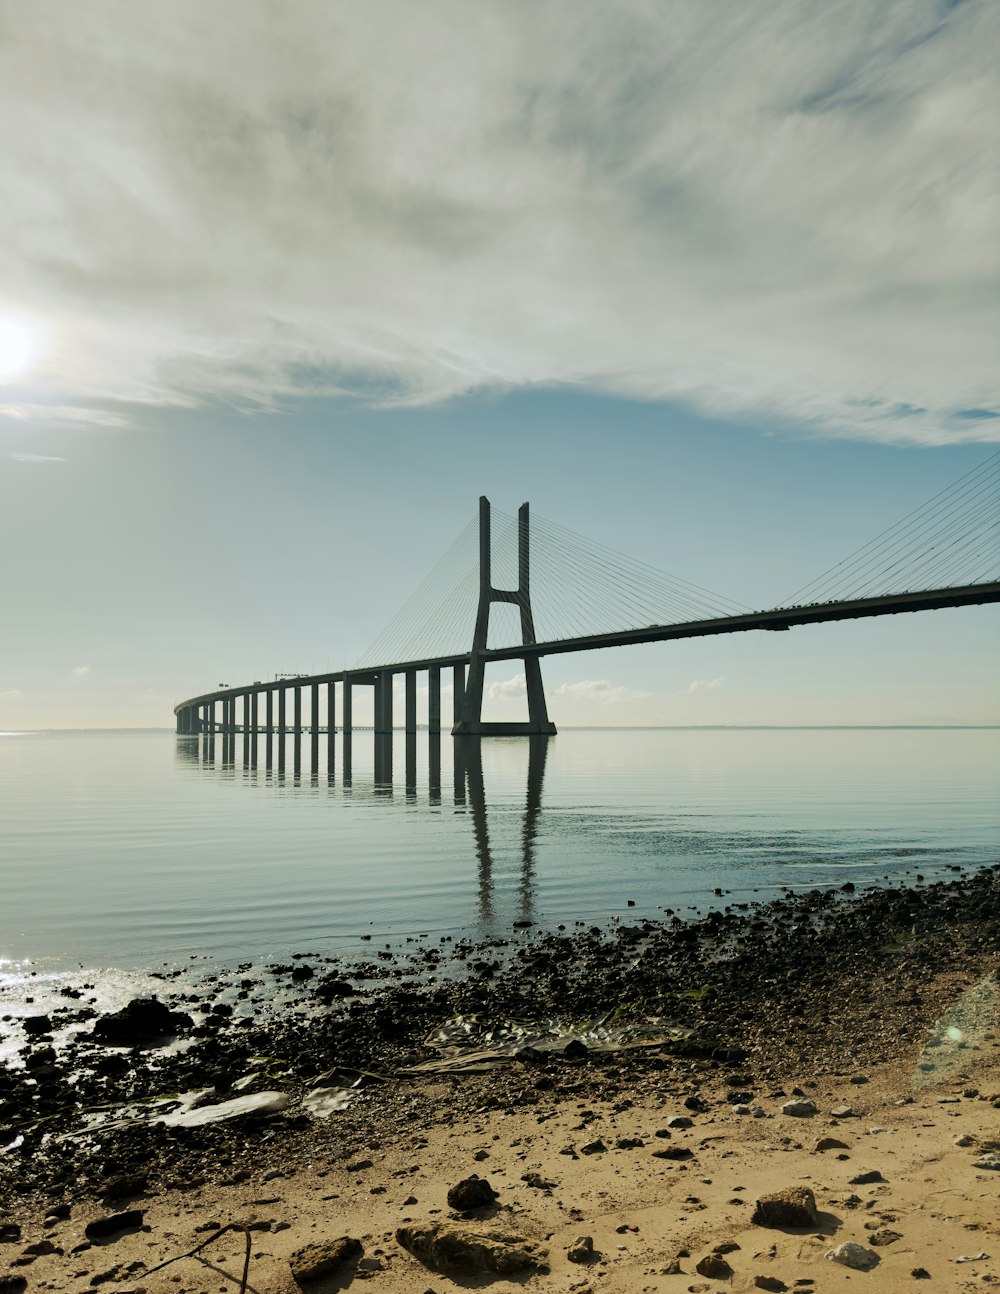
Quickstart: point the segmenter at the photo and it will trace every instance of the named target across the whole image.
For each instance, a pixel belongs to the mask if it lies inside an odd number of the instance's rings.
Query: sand
[[[544,1291],[705,1291],[753,1289],[758,1276],[804,1291],[923,1289],[919,1268],[930,1274],[925,1287],[949,1291],[981,1289],[1000,1282],[1000,1172],[973,1166],[1000,1134],[997,1033],[988,1028],[943,1079],[927,1087],[914,1050],[875,1071],[830,1081],[790,1071],[783,1095],[757,1094],[767,1118],[732,1112],[722,1075],[701,1085],[704,1112],[691,1111],[653,1075],[630,1097],[602,1100],[570,1093],[545,1106],[490,1110],[455,1122],[450,1111],[453,1090],[472,1083],[488,1093],[492,1075],[436,1079],[406,1086],[415,1117],[409,1134],[387,1145],[375,1136],[370,1146],[337,1146],[335,1123],[327,1123],[330,1144],[305,1163],[286,1163],[280,1145],[258,1146],[248,1180],[170,1189],[128,1203],[144,1212],[144,1229],[73,1253],[84,1240],[85,1223],[109,1211],[92,1200],[73,1206],[71,1219],[51,1224],[23,1215],[23,1241],[0,1248],[0,1272],[31,1243],[48,1239],[59,1250],[10,1271],[27,1277],[30,1289],[80,1290],[105,1284],[114,1291],[222,1291],[240,1288],[244,1237],[231,1232],[203,1252],[146,1277],[142,1270],[191,1248],[211,1235],[209,1224],[254,1223],[248,1290],[295,1291],[288,1258],[306,1244],[348,1235],[364,1243],[364,1259],[309,1289],[368,1288],[410,1294],[492,1285]],[[475,1172],[498,1192],[494,1207],[478,1214],[485,1227],[525,1236],[548,1252],[545,1270],[509,1277],[457,1277],[430,1270],[405,1251],[394,1236],[400,1224],[454,1218],[445,1201],[448,1187]],[[756,1197],[797,1184],[813,1189],[820,1216],[820,1227],[797,1232],[751,1224]],[[879,1257],[868,1273],[837,1265],[825,1255],[843,1241],[854,1241]],[[724,1279],[700,1276],[696,1265],[718,1246],[736,1246],[724,1255],[734,1274]],[[819,1108],[811,1118],[783,1115],[780,1109],[796,1086]],[[586,1264],[572,1263],[566,1252],[581,1236],[591,1236],[597,1256]],[[688,1149],[692,1158],[673,1162],[654,1155],[668,1148]],[[692,1126],[657,1136],[676,1115],[690,1118]],[[852,1186],[851,1178],[874,1171],[885,1180]],[[822,1137],[844,1142],[844,1149],[815,1150]],[[375,1087],[363,1098],[375,1108],[385,1093]],[[597,1140],[606,1148],[585,1155],[581,1148]],[[831,1110],[851,1106],[853,1117],[833,1117]]]

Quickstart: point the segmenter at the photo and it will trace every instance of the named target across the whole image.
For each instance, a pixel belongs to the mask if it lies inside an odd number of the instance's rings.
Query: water
[[[375,784],[373,734],[354,733],[350,785],[345,786],[340,736],[332,779],[325,768],[325,734],[314,769],[308,735],[297,759],[289,737],[283,770],[265,768],[265,739],[259,738],[258,767],[245,766],[239,742],[233,760],[217,738],[213,756],[199,740],[161,732],[74,732],[0,736],[0,973],[29,964],[43,976],[84,967],[149,968],[199,955],[224,966],[312,951],[330,955],[420,937],[505,935],[517,919],[566,926],[770,897],[778,888],[940,877],[948,866],[977,867],[997,860],[1000,818],[996,794],[1000,730],[715,730],[567,731],[548,741],[489,739],[456,771],[452,738],[440,739],[440,770],[427,733],[394,739],[392,781]]]

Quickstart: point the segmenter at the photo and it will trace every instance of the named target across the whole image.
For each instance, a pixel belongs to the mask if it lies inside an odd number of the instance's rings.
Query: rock
[[[576,1263],[584,1263],[592,1261],[595,1255],[592,1236],[579,1236],[567,1250],[567,1257],[569,1261]]]
[[[855,1270],[866,1271],[873,1269],[880,1261],[878,1255],[854,1242],[848,1241],[840,1244],[828,1251],[825,1256],[828,1260],[848,1267]]]
[[[88,1240],[107,1238],[123,1231],[141,1228],[144,1220],[143,1210],[128,1210],[123,1212],[97,1219],[86,1226],[85,1233]]]
[[[815,1228],[819,1221],[814,1195],[811,1189],[801,1186],[793,1186],[759,1197],[756,1202],[756,1208],[751,1220],[755,1224],[770,1227],[787,1227],[803,1229]]]
[[[772,1294],[780,1294],[788,1288],[787,1284],[779,1278],[764,1274],[757,1274],[754,1279],[754,1287],[760,1289],[772,1292]]]
[[[955,1138],[955,1145],[962,1148],[970,1147],[976,1144],[976,1137],[970,1134],[963,1134]]]
[[[465,1212],[487,1206],[492,1205],[498,1193],[493,1189],[486,1179],[480,1179],[477,1175],[473,1175],[460,1181],[448,1190],[447,1197],[448,1206],[458,1211]]]
[[[675,1258],[659,1271],[661,1275],[674,1275],[685,1274],[681,1266],[679,1260]]]
[[[589,1056],[589,1050],[585,1044],[578,1039],[571,1039],[562,1050],[562,1056],[566,1059],[581,1059]]]
[[[49,1033],[52,1028],[52,1023],[49,1015],[38,1015],[34,1016],[26,1017],[22,1021],[25,1033],[30,1037],[35,1037]]]
[[[672,1146],[659,1150],[653,1151],[653,1157],[674,1161],[681,1161],[688,1160],[694,1157],[692,1150],[687,1147],[679,1146]]]
[[[978,1159],[973,1161],[973,1167],[980,1169],[993,1170],[1000,1171],[1000,1153],[990,1151],[986,1153]]]
[[[15,1223],[0,1223],[0,1243],[17,1243],[21,1238],[22,1233],[19,1225]]]
[[[836,1138],[830,1137],[825,1137],[818,1140],[814,1149],[814,1153],[821,1153],[830,1150],[836,1149],[841,1150],[848,1149],[847,1144]]]
[[[839,1119],[851,1118],[856,1117],[853,1109],[849,1106],[844,1105],[831,1109],[830,1113],[832,1117]]]
[[[142,1175],[122,1176],[114,1179],[104,1186],[101,1192],[102,1198],[107,1201],[114,1201],[126,1199],[142,1194],[146,1189],[148,1182],[147,1176]]]
[[[700,1259],[695,1268],[697,1273],[710,1279],[727,1280],[733,1275],[733,1269],[722,1255],[715,1253],[711,1253]]]
[[[869,1170],[856,1175],[849,1180],[849,1184],[854,1185],[865,1185],[875,1183],[884,1183],[886,1180],[879,1170]]]
[[[607,1148],[600,1138],[582,1145],[579,1152],[588,1155],[605,1152]]]
[[[812,1100],[795,1100],[784,1103],[781,1108],[781,1112],[785,1115],[795,1117],[811,1117],[818,1113],[818,1108]]]
[[[694,1122],[689,1116],[675,1116],[667,1120],[666,1126],[673,1130],[691,1128]]]
[[[420,1261],[442,1272],[463,1275],[476,1275],[489,1272],[503,1275],[536,1267],[542,1255],[535,1246],[520,1236],[506,1232],[484,1229],[480,1224],[451,1222],[431,1222],[400,1227],[396,1232],[396,1240]]]
[[[870,1233],[869,1240],[872,1245],[879,1246],[889,1245],[902,1238],[901,1234],[887,1227],[881,1227]]]
[[[185,1012],[172,1011],[155,997],[133,999],[121,1010],[98,1019],[93,1026],[92,1035],[94,1039],[107,1045],[120,1046],[135,1046],[153,1042],[160,1038],[173,1035],[193,1027],[193,1020]]]
[[[44,1256],[52,1254],[63,1254],[64,1251],[56,1246],[51,1240],[47,1239],[27,1245],[22,1254],[33,1257]]]
[[[332,1241],[312,1243],[294,1252],[289,1259],[292,1276],[298,1284],[320,1279],[333,1273],[347,1262],[356,1262],[362,1258],[364,1251],[361,1241],[345,1236]]]
[[[734,1114],[741,1115],[749,1115],[751,1112],[751,1106],[743,1103],[736,1103],[731,1106],[731,1110]]]
[[[930,1273],[924,1267],[918,1267],[911,1270],[911,1277],[915,1279],[931,1279]]]
[[[9,1274],[0,1275],[0,1294],[21,1294],[27,1287],[27,1280],[24,1276],[7,1273]]]

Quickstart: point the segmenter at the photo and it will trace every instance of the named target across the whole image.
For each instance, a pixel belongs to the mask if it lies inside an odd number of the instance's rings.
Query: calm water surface
[[[384,944],[418,936],[501,934],[525,917],[545,926],[609,921],[615,914],[647,915],[771,895],[776,887],[874,883],[993,863],[999,855],[999,730],[708,730],[568,731],[547,742],[493,738],[456,759],[451,737],[440,741],[440,770],[427,733],[394,739],[392,777],[375,784],[373,734],[354,734],[350,785],[345,785],[340,736],[332,775],[326,767],[324,734],[315,766],[307,736],[296,759],[291,737],[279,772],[275,748],[269,771],[260,737],[257,768],[245,763],[239,743],[232,754],[165,732],[74,732],[0,736],[0,972],[28,961],[44,974],[79,967],[143,968],[201,953],[224,965],[303,951],[357,951],[365,933]]]

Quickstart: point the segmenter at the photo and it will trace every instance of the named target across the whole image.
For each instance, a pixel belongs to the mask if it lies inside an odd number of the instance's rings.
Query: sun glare
[[[28,371],[40,356],[41,342],[38,328],[27,321],[11,315],[0,314],[0,382],[10,381],[18,378]]]

